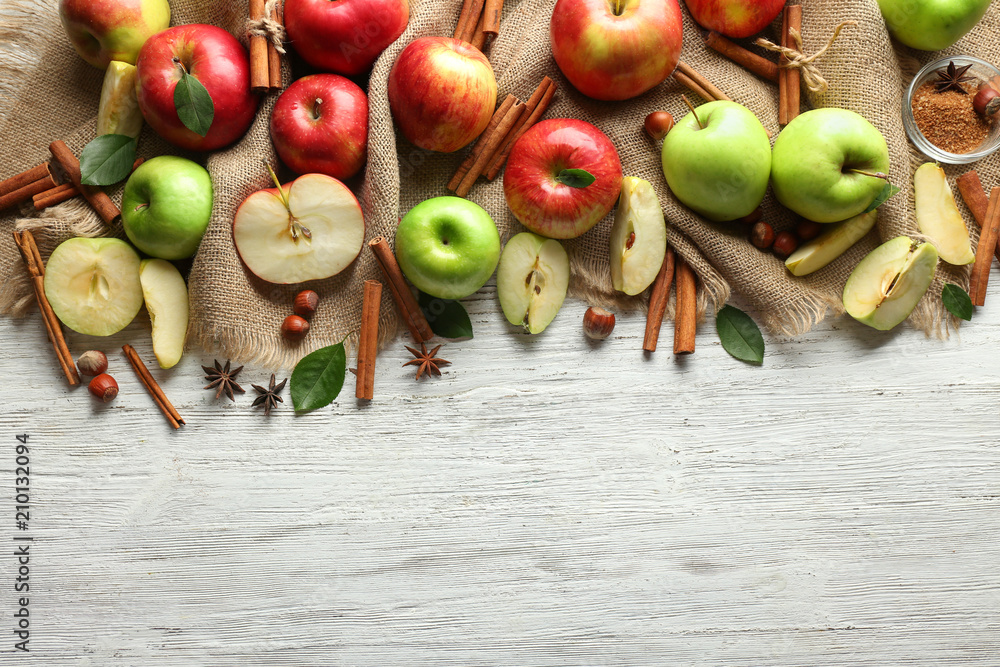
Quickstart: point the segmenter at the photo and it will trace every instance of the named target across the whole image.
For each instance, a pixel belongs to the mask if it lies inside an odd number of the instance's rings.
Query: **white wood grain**
[[[1000,306],[986,306],[958,336],[941,343],[908,329],[883,335],[843,318],[797,339],[769,338],[762,368],[735,362],[718,345],[712,321],[700,327],[696,355],[676,360],[669,352],[672,333],[665,327],[661,351],[646,359],[640,351],[644,315],[623,313],[612,339],[595,345],[581,335],[582,303],[570,299],[548,332],[531,339],[503,322],[492,285],[468,302],[477,338],[442,348],[453,364],[435,381],[413,383],[402,339],[379,356],[374,403],[359,407],[350,384],[332,407],[298,417],[285,404],[268,420],[249,407],[249,395],[231,404],[202,389],[199,365],[212,358],[192,350],[175,371],[157,373],[189,426],[171,433],[117,350],[129,341],[149,360],[148,324],[141,320],[102,344],[123,390],[116,402],[102,407],[61,381],[37,315],[20,322],[0,318],[2,398],[0,469],[11,480],[14,433],[29,432],[32,446],[32,660],[45,665],[274,665],[502,664],[517,665],[1000,665],[998,401],[1000,397],[994,350],[1000,342]],[[14,612],[10,559],[3,559],[3,618]],[[266,380],[268,369],[246,368],[243,386]],[[69,342],[76,355],[96,342],[73,334]],[[0,664],[21,664],[18,657],[0,652]],[[1,540],[15,532],[7,519]]]

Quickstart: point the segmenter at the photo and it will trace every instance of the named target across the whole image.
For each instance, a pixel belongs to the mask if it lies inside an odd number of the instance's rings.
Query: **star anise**
[[[205,379],[210,380],[210,383],[204,387],[204,389],[217,388],[216,399],[220,398],[224,392],[231,400],[235,401],[234,392],[245,393],[245,390],[235,381],[236,375],[242,370],[243,366],[230,370],[230,362],[228,359],[224,368],[216,359],[213,367],[201,366],[206,373]]]
[[[270,380],[269,389],[252,383],[252,386],[259,394],[253,402],[252,407],[256,407],[262,404],[264,405],[264,412],[265,416],[269,416],[271,409],[275,407],[279,401],[283,403],[283,399],[279,395],[287,381],[287,378],[276,386],[275,383],[275,375],[272,373]]]
[[[972,65],[971,63],[960,68],[956,67],[954,62],[950,61],[947,69],[938,70],[937,74],[940,79],[934,82],[937,92],[941,93],[949,90],[953,90],[967,95],[968,92],[962,84],[966,82],[974,81],[974,77],[965,75]]]
[[[403,364],[403,366],[415,365],[419,365],[416,375],[416,380],[420,379],[422,375],[426,372],[427,376],[435,375],[441,376],[440,366],[452,363],[435,356],[442,346],[439,345],[429,352],[423,342],[420,351],[405,345],[407,350],[413,354],[415,358]]]

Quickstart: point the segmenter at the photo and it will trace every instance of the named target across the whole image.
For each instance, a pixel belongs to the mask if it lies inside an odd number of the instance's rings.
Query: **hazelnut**
[[[648,135],[655,140],[662,140],[672,128],[674,124],[674,119],[670,113],[663,111],[656,111],[647,115],[644,122],[644,128]]]
[[[756,247],[762,250],[767,250],[774,243],[775,237],[775,233],[772,226],[765,222],[756,222],[751,229],[750,238],[752,244]]]
[[[763,210],[759,207],[752,212],[746,216],[737,219],[737,222],[744,223],[742,224],[752,225],[760,221],[763,216]]]
[[[614,329],[615,323],[615,315],[607,310],[597,307],[589,307],[585,313],[584,318],[584,332],[587,337],[596,340],[602,340],[608,337]]]
[[[83,353],[77,360],[77,366],[81,374],[89,376],[97,376],[105,373],[108,367],[108,360],[105,354],[101,351],[92,350]]]
[[[119,388],[117,383],[113,377],[106,373],[102,373],[93,378],[88,385],[88,390],[92,395],[106,403],[114,399],[118,394]]]
[[[975,96],[973,100],[973,106],[976,112],[981,115],[987,117],[996,114],[1000,107],[1000,93],[995,89],[988,85],[981,88]]]
[[[316,311],[319,301],[319,296],[314,290],[303,290],[295,296],[293,307],[293,312],[297,315],[304,318],[310,318]]]
[[[772,252],[781,259],[785,259],[797,249],[798,245],[798,241],[795,235],[790,232],[784,231],[777,234],[772,245]]]
[[[310,326],[306,320],[297,315],[289,315],[284,321],[281,327],[282,336],[286,339],[293,342],[302,340],[308,333]]]
[[[802,220],[796,227],[795,232],[800,241],[809,241],[819,236],[823,229],[823,225],[809,220]]]

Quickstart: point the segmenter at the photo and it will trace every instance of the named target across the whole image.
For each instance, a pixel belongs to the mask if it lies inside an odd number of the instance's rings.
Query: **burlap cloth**
[[[842,313],[840,293],[852,266],[881,240],[915,232],[911,171],[924,161],[906,140],[899,111],[906,86],[920,64],[940,55],[913,51],[891,42],[875,0],[805,0],[803,32],[806,52],[820,50],[841,20],[857,21],[817,64],[831,86],[823,96],[806,95],[811,106],[837,106],[857,111],[880,129],[887,139],[892,163],[890,179],[904,190],[882,207],[877,230],[828,267],[805,279],[792,278],[779,260],[750,246],[740,225],[707,223],[680,205],[670,193],[661,174],[658,147],[641,130],[646,113],[663,108],[679,118],[686,112],[679,94],[686,91],[671,79],[634,101],[601,103],[579,95],[560,74],[550,53],[548,26],[555,0],[507,0],[500,38],[488,49],[502,96],[510,92],[525,100],[544,74],[553,77],[560,87],[547,117],[569,116],[591,121],[607,133],[619,150],[625,173],[654,183],[668,219],[669,242],[693,265],[700,279],[702,300],[719,308],[734,289],[772,332],[791,335],[803,332],[830,313]],[[277,164],[266,127],[275,95],[266,98],[248,135],[232,148],[206,156],[190,156],[205,161],[217,191],[213,220],[190,271],[191,317],[189,344],[215,350],[230,358],[286,367],[311,350],[357,335],[363,280],[381,277],[368,250],[343,274],[311,285],[323,298],[308,339],[296,347],[283,342],[277,331],[299,286],[280,286],[261,282],[245,270],[235,252],[229,231],[236,206],[251,192],[270,185],[261,159]],[[72,50],[59,23],[54,2],[5,0],[0,10],[0,173],[9,176],[48,159],[47,143],[61,137],[77,152],[93,135],[102,73],[85,64]],[[445,184],[465,153],[433,154],[413,147],[394,132],[386,94],[388,73],[398,52],[416,36],[452,34],[462,0],[411,0],[411,20],[406,33],[379,58],[370,77],[370,145],[367,169],[356,189],[366,215],[368,239],[381,234],[392,238],[397,219],[419,201],[446,193]],[[30,289],[9,232],[17,224],[38,230],[44,256],[68,235],[122,234],[120,229],[107,230],[80,200],[72,200],[37,217],[23,218],[8,210],[0,220],[0,310],[18,316],[31,305]],[[776,88],[705,48],[686,13],[683,58],[756,115],[777,135]],[[583,237],[566,243],[572,262],[571,294],[593,303],[619,308],[645,308],[646,297],[625,297],[612,291],[608,262],[609,217]],[[218,24],[243,39],[247,2],[226,0],[173,0],[173,24],[200,22]],[[967,286],[968,270],[940,265],[936,282],[909,320],[927,333],[946,334],[950,322],[938,295],[945,280]],[[1000,63],[1000,7],[993,5],[982,23],[947,53],[974,55]],[[504,205],[502,179],[475,185],[469,197],[489,210],[505,239],[522,229]],[[400,331],[400,322],[385,290],[380,335],[383,342]],[[994,156],[976,165],[987,188],[1000,182],[1000,157]],[[175,151],[146,129],[139,146],[143,156]],[[794,223],[769,195],[765,203],[766,217],[780,230]],[[952,180],[967,168],[946,167]],[[979,230],[966,212],[974,243]],[[764,34],[776,40],[776,24]]]

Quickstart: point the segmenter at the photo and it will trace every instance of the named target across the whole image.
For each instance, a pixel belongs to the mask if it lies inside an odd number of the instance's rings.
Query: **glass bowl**
[[[967,74],[975,77],[980,83],[1000,75],[1000,70],[984,60],[970,56],[952,56],[936,60],[923,67],[916,75],[906,92],[902,109],[904,126],[909,139],[922,153],[939,162],[949,164],[967,164],[981,160],[1000,148],[1000,118],[994,120],[992,129],[981,145],[973,152],[960,154],[947,152],[928,141],[918,128],[912,112],[912,100],[917,90],[926,82],[935,79],[937,70],[947,68],[949,62],[954,62],[957,68],[972,64]]]

